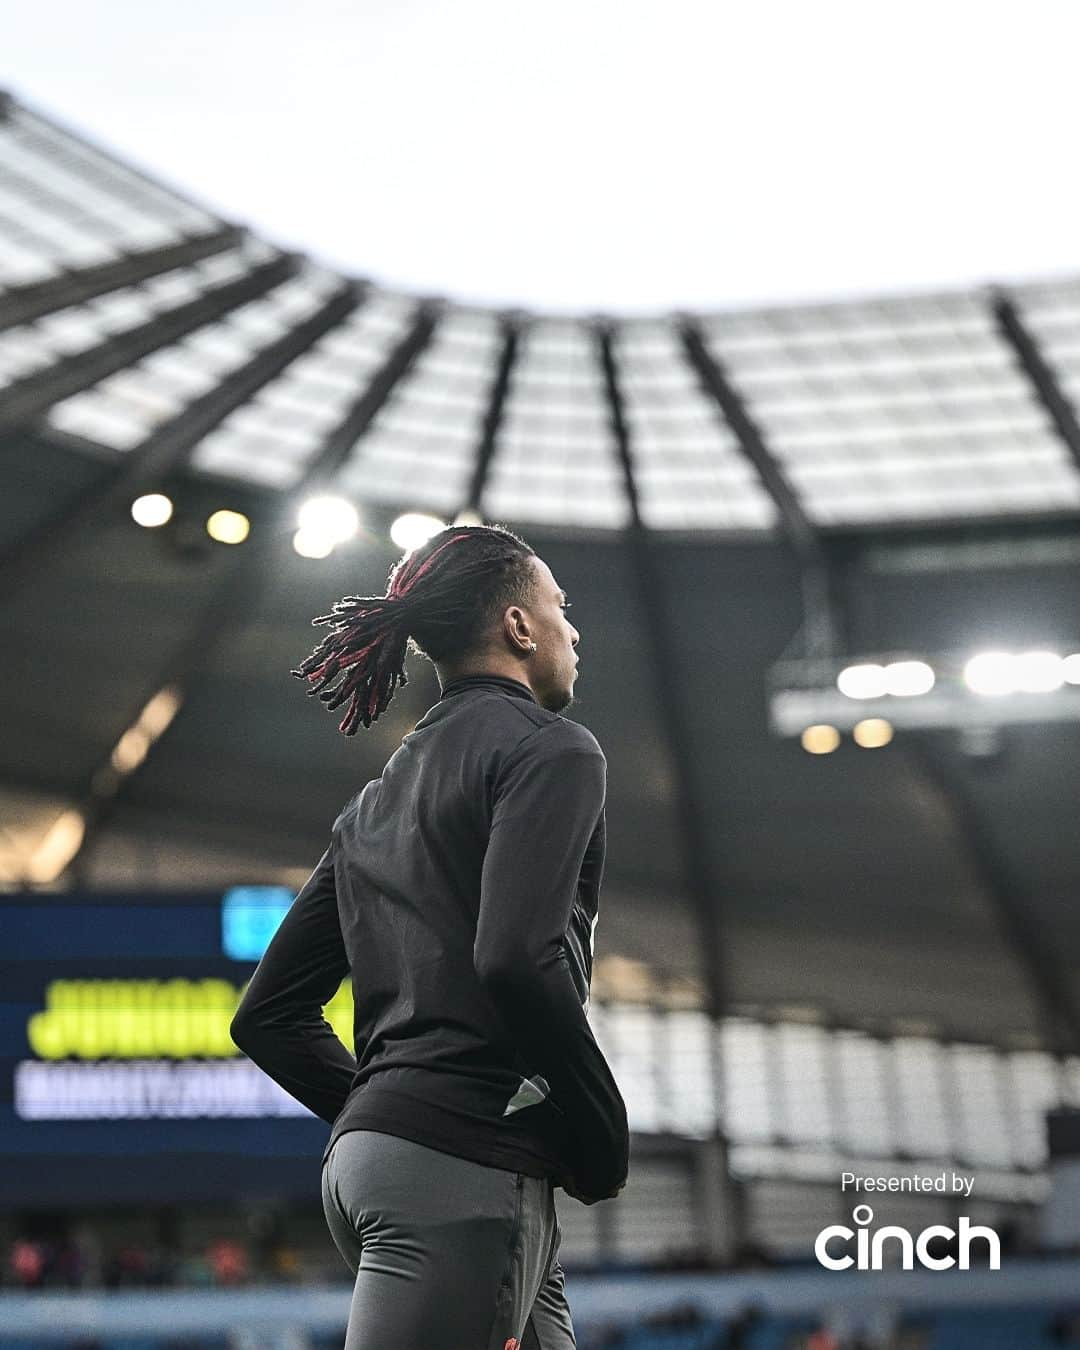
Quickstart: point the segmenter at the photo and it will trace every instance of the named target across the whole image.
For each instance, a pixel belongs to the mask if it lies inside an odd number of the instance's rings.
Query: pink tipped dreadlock
[[[424,645],[433,659],[471,639],[485,600],[501,594],[492,588],[506,571],[506,564],[529,557],[534,551],[514,534],[498,527],[465,526],[441,532],[424,547],[406,555],[391,569],[387,593],[378,597],[346,596],[335,604],[330,613],[313,619],[313,625],[329,625],[331,632],[292,674],[309,682],[308,695],[317,695],[330,711],[349,701],[339,731],[351,737],[361,724],[368,728],[387,707],[397,686],[409,683],[405,665],[411,629],[424,632]]]

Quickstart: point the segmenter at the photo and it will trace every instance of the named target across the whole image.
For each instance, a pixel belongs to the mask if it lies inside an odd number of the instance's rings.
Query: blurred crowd
[[[92,1234],[52,1236],[18,1236],[9,1246],[2,1284],[11,1289],[26,1290],[102,1288],[109,1289],[169,1287],[237,1287],[252,1282],[295,1282],[305,1277],[304,1264],[298,1251],[280,1244],[268,1250],[254,1251],[250,1245],[230,1235],[213,1239],[199,1252],[183,1252],[161,1245],[130,1242],[105,1251]]]
[[[55,1217],[50,1221],[29,1223],[10,1240],[0,1282],[2,1286],[24,1290],[45,1289],[187,1287],[228,1287],[254,1283],[324,1283],[350,1280],[351,1276],[326,1236],[303,1243],[285,1241],[289,1222],[271,1222],[260,1232],[258,1223],[245,1222],[249,1237],[221,1233],[196,1247],[170,1237],[168,1223],[157,1242],[101,1230],[91,1222]],[[566,1263],[573,1273],[593,1275],[647,1273],[704,1272],[720,1268],[703,1252],[683,1250],[647,1261],[612,1259]],[[776,1264],[764,1251],[749,1247],[740,1252],[733,1269],[767,1268]]]
[[[760,1344],[759,1335],[770,1318],[757,1305],[748,1305],[732,1318],[721,1321],[707,1318],[696,1306],[687,1305],[632,1324],[617,1323],[596,1327],[578,1336],[578,1350],[619,1350],[622,1346],[639,1345],[643,1328],[656,1330],[669,1345],[671,1335],[681,1333],[696,1350],[744,1350],[752,1344]],[[917,1350],[922,1344],[888,1320],[873,1334],[851,1334],[827,1324],[784,1327],[781,1332],[785,1350]]]
[[[234,1231],[213,1231],[217,1221],[204,1220],[200,1242],[178,1225],[176,1213],[162,1212],[158,1217],[155,1240],[147,1240],[122,1223],[96,1225],[87,1219],[68,1216],[34,1217],[8,1231],[0,1284],[12,1291],[175,1288],[241,1288],[247,1285],[284,1284],[324,1285],[349,1282],[350,1274],[318,1227],[308,1230],[308,1241],[285,1241],[285,1233],[295,1234],[295,1222],[279,1212],[249,1213],[234,1220]],[[789,1350],[921,1350],[935,1341],[932,1324],[915,1325],[894,1311],[882,1315],[873,1328],[853,1330],[839,1317],[776,1319],[757,1306],[747,1305],[735,1317],[711,1318],[689,1303],[642,1322],[616,1319],[578,1329],[579,1350],[641,1350],[653,1329],[657,1345],[683,1345],[688,1350],[743,1350],[766,1339]],[[606,1262],[570,1266],[570,1274],[621,1275],[714,1269],[703,1254],[683,1251],[659,1263]],[[1047,1310],[1043,1333],[1053,1345],[1080,1347],[1080,1311]],[[737,1270],[785,1266],[758,1249],[740,1251]],[[304,1342],[306,1350],[322,1350],[318,1338]]]
[[[816,1320],[812,1319],[772,1319],[757,1305],[747,1305],[733,1319],[710,1320],[695,1306],[689,1305],[640,1321],[595,1326],[578,1335],[578,1350],[620,1350],[625,1347],[641,1350],[643,1329],[657,1331],[656,1346],[673,1347],[676,1336],[690,1350],[745,1350],[752,1345],[783,1345],[784,1350],[922,1350],[951,1343],[942,1337],[929,1316],[913,1320],[894,1310],[880,1310],[872,1328],[855,1331],[846,1326],[843,1315]],[[1080,1346],[1080,1308],[1052,1313],[1048,1309],[1039,1345]]]

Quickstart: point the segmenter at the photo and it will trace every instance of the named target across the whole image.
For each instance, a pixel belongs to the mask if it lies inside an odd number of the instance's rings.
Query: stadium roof
[[[436,691],[430,670],[411,683],[372,732],[347,745],[286,674],[311,643],[307,620],[343,592],[380,588],[395,553],[381,527],[397,510],[478,511],[526,530],[575,601],[583,635],[579,709],[609,753],[611,849],[604,947],[688,978],[721,983],[726,1007],[815,1007],[836,1022],[875,1025],[907,1019],[967,1037],[1058,1039],[1080,958],[1070,786],[1080,738],[1074,726],[1020,728],[989,771],[949,753],[928,768],[914,738],[875,753],[849,747],[821,761],[767,735],[765,677],[801,625],[800,578],[830,549],[843,555],[851,648],[938,649],[1001,635],[1030,643],[1075,639],[1080,435],[1072,408],[1080,375],[1080,280],[823,306],[617,320],[488,311],[393,292],[283,254],[8,98],[0,112],[0,589],[11,656],[0,673],[0,769],[11,838],[73,801],[92,825],[91,880],[204,880],[313,863],[337,806],[379,767]],[[297,493],[331,485],[364,511],[359,542],[316,564],[287,545]],[[125,736],[162,693],[184,710],[119,791],[109,775]],[[126,510],[136,492],[167,483],[178,502],[178,526],[166,538],[134,527]],[[200,522],[223,504],[249,512],[254,540],[239,551],[208,544]],[[1007,527],[1041,540],[1038,564],[992,542]],[[991,552],[966,563],[940,543],[982,531]],[[937,533],[938,561],[895,551]],[[1016,916],[1039,941],[1017,944]]]
[[[88,441],[121,459],[144,456],[148,441],[200,401],[248,375],[195,441],[169,455],[199,472],[287,491],[303,480],[333,437],[336,486],[359,499],[453,514],[472,494],[479,445],[505,363],[505,388],[478,504],[489,517],[617,529],[628,524],[630,510],[614,440],[597,343],[598,320],[501,313],[423,300],[345,278],[274,249],[138,174],[9,97],[0,130],[0,424],[9,427],[38,418],[51,432]],[[776,526],[777,508],[715,396],[716,371],[740,400],[811,524],[826,527],[1076,512],[1080,504],[1080,464],[1058,433],[1004,326],[1001,294],[973,291],[795,308],[622,320],[612,325],[642,519],[650,528],[766,531]],[[1014,288],[1007,297],[1011,317],[1037,341],[1067,394],[1080,378],[1080,279]],[[359,436],[349,436],[348,415],[390,358],[407,344],[381,406]]]

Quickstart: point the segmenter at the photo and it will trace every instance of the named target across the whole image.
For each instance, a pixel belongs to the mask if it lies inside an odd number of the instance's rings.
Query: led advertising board
[[[329,1130],[236,1051],[228,1025],[256,963],[293,897],[282,888],[247,887],[216,895],[11,895],[0,898],[0,944],[4,953],[0,1009],[0,1191],[7,1206],[113,1202],[168,1203],[191,1199],[317,1195],[318,1164]],[[351,1036],[352,999],[346,983],[325,1012],[346,1044]]]

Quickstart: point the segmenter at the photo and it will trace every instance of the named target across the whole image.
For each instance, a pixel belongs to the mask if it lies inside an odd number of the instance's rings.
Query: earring
[[[537,643],[534,641],[530,643],[530,650],[535,652],[538,648],[537,647]]]

